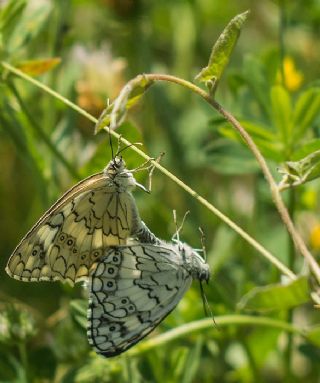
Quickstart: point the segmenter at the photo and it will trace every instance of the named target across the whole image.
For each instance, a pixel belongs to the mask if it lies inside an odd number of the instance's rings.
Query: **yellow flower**
[[[314,225],[312,229],[311,228],[310,237],[310,241],[311,247],[315,250],[320,250],[320,223]]]
[[[285,87],[290,91],[296,91],[301,85],[303,81],[304,77],[302,73],[298,70],[297,69],[294,62],[292,58],[288,56],[287,55],[284,59],[283,63],[284,79]],[[281,79],[281,75],[279,71],[277,78],[279,82]]]

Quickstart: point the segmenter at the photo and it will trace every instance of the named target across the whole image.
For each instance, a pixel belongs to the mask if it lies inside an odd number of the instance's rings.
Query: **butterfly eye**
[[[112,267],[110,267],[107,269],[109,275],[110,274],[114,274],[115,273],[115,269]]]
[[[40,256],[40,258],[43,254],[43,247],[41,245],[37,244],[35,244],[31,252],[31,255],[35,257],[36,256]]]
[[[93,250],[91,253],[91,257],[92,259],[96,259],[102,255],[102,249],[97,249],[99,250]]]
[[[67,237],[68,236],[64,233],[61,233],[58,238],[58,241],[56,241],[60,244],[63,244],[65,241]]]
[[[115,282],[115,280],[110,280],[110,279],[105,282],[103,287],[105,291],[112,291],[116,290],[117,286]]]
[[[129,313],[130,312],[134,312],[135,311],[135,307],[132,305],[131,304],[128,308]]]
[[[74,243],[75,242],[74,239],[70,238],[69,238],[66,243],[67,245],[67,246],[71,247]]]
[[[119,324],[115,323],[111,323],[109,326],[109,330],[110,332],[119,331],[121,327],[120,326]]]

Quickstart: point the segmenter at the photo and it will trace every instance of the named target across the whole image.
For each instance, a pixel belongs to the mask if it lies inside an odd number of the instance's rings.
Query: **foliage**
[[[237,1],[181,0],[176,2],[95,0],[89,1],[10,0],[2,2],[0,12],[1,92],[0,99],[1,219],[0,304],[0,382],[244,382],[316,382],[319,375],[320,318],[318,309],[313,305],[319,286],[293,245],[274,207],[269,188],[254,157],[232,125],[188,89],[148,80],[144,73],[167,73],[191,80],[208,61],[211,46],[217,47],[218,55],[212,53],[207,69],[216,80],[215,87],[216,99],[237,118],[252,138],[279,182],[281,178],[277,168],[284,172],[286,186],[298,185],[284,193],[291,215],[315,258],[319,257],[316,237],[319,233],[319,191],[318,152],[320,148],[319,109],[318,52],[314,47],[319,35],[320,6],[317,1]],[[181,237],[195,248],[202,246],[199,225],[205,231],[207,254],[213,277],[205,291],[217,324],[213,326],[211,318],[204,318],[200,293],[194,285],[173,312],[148,338],[123,355],[107,360],[95,355],[88,345],[85,331],[87,299],[81,286],[73,288],[57,283],[26,284],[9,278],[3,271],[9,255],[19,240],[39,217],[64,191],[78,180],[102,169],[111,157],[108,136],[102,128],[108,124],[129,141],[143,143],[145,152],[154,157],[166,151],[161,163],[236,222],[299,277],[290,282],[266,259],[209,211],[157,170],[153,175],[152,194],[134,191],[141,216],[156,235],[168,240],[176,230],[171,216],[174,208],[181,217],[190,209]],[[27,81],[15,76],[5,62],[40,81],[97,118],[103,112],[94,136],[94,124],[76,111]],[[123,154],[130,169],[144,161],[128,148]],[[139,183],[147,182],[147,176],[141,172],[136,174]],[[133,88],[128,88],[128,81],[141,73]],[[244,9],[251,9],[244,24]]]

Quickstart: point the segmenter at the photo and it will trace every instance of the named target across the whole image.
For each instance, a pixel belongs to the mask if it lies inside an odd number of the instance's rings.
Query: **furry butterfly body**
[[[57,280],[66,281],[72,284],[87,278],[90,269],[102,254],[102,250],[93,250],[110,246],[125,244],[128,237],[137,237],[141,242],[157,241],[155,237],[141,220],[133,197],[131,193],[137,184],[131,172],[126,169],[125,164],[121,157],[115,157],[102,172],[91,176],[80,182],[65,193],[39,220],[20,242],[9,259],[6,270],[11,277],[23,281],[53,281]]]
[[[89,289],[88,329],[87,333],[89,342],[96,352],[106,357],[115,356],[125,351],[138,342],[153,330],[175,307],[189,288],[193,279],[209,281],[209,267],[199,255],[189,246],[185,244],[170,244],[163,241],[160,245],[146,244],[140,244],[129,246],[119,246],[107,249],[104,257],[100,259],[90,278]]]

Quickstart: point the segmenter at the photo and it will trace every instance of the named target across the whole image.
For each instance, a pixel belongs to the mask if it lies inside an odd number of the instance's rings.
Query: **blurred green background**
[[[22,1],[15,1],[17,10],[6,25],[3,13],[7,2],[1,1],[1,59],[22,68],[26,60],[61,58],[60,63],[37,78],[96,117],[102,112],[108,98],[114,99],[128,80],[141,73],[167,73],[190,80],[206,65],[213,44],[231,18],[247,9],[251,12],[217,91],[216,98],[239,119],[252,135],[278,180],[276,169],[283,161],[296,160],[320,148],[319,123],[320,2],[316,0],[297,1],[245,0],[241,1],[181,0],[174,1],[136,0],[36,0]],[[23,236],[51,204],[75,182],[103,168],[111,158],[107,135],[102,132],[94,137],[92,123],[38,88],[9,74],[2,66],[0,88],[0,233],[0,382],[302,382],[318,382],[320,371],[319,330],[311,341],[295,333],[292,337],[274,326],[246,325],[213,326],[132,356],[125,355],[108,360],[95,355],[89,348],[83,323],[85,311],[78,300],[85,296],[80,285],[73,289],[58,283],[23,283],[9,278],[4,269],[10,254]],[[297,273],[304,267],[301,257],[296,254],[271,200],[269,189],[252,155],[226,122],[199,97],[176,85],[160,83],[153,86],[118,130],[124,137],[134,142],[142,142],[144,150],[153,158],[165,151],[162,164],[221,210]],[[155,171],[150,196],[137,189],[134,193],[142,218],[157,236],[169,241],[175,230],[171,211],[176,208],[179,219],[190,210],[181,235],[182,239],[195,248],[201,248],[199,226],[203,228],[212,278],[206,293],[216,319],[223,315],[261,315],[291,323],[299,329],[319,324],[320,316],[305,296],[293,304],[280,303],[277,307],[247,307],[242,297],[256,287],[280,283],[280,273],[229,228],[161,173]],[[315,256],[320,252],[319,181],[314,181],[284,195],[294,219]],[[195,284],[175,310],[150,337],[204,317],[199,287]],[[144,161],[128,148],[123,155],[130,169]],[[139,173],[136,178],[143,183],[147,182],[146,174]],[[23,68],[30,74],[30,64]]]

